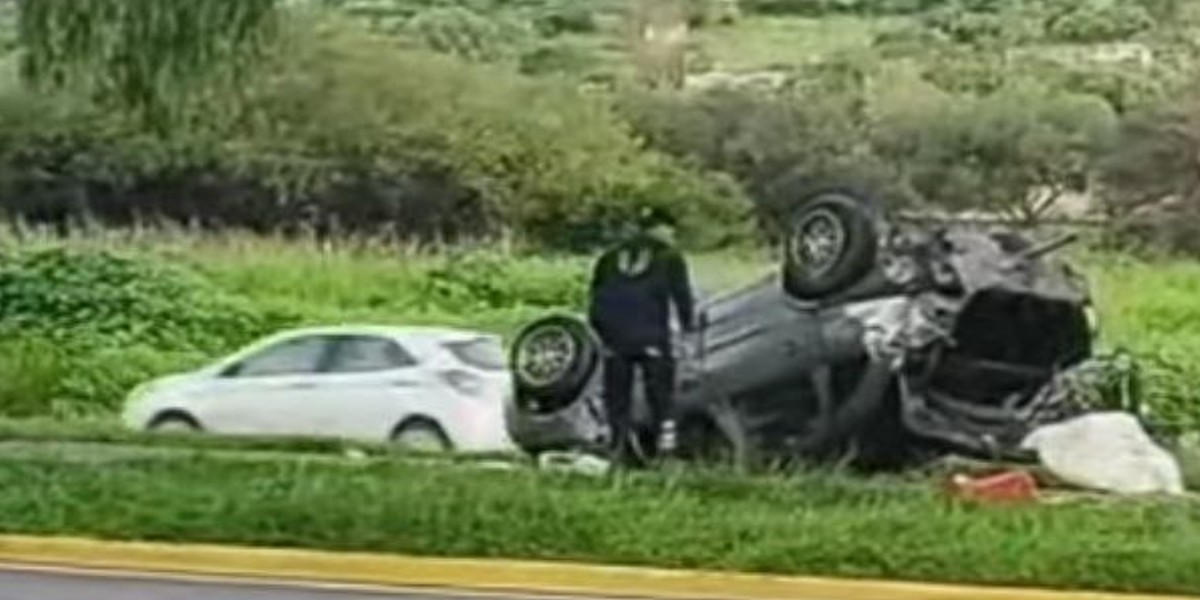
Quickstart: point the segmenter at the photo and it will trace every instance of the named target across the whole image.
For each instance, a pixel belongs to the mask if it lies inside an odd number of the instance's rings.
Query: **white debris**
[[[1036,429],[1021,443],[1022,448],[1036,451],[1042,464],[1053,474],[1068,484],[1088,489],[1123,494],[1146,494],[1153,493],[1184,494],[1184,486],[1180,467],[1173,456],[1154,442],[1134,416],[1121,412],[1100,412]]]
[[[600,457],[584,453],[560,452],[546,452],[538,455],[538,467],[542,469],[578,473],[589,475],[604,475],[610,471],[610,462]]]

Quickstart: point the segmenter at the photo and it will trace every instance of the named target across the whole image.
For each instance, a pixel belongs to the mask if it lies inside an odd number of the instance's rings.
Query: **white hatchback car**
[[[402,446],[421,450],[508,451],[515,449],[505,427],[505,411],[511,399],[512,382],[499,337],[474,331],[426,327],[340,326],[289,330],[261,340],[228,357],[197,371],[165,377],[139,386],[130,395],[123,414],[124,424],[135,429],[200,431],[231,435],[307,436],[394,442]]]

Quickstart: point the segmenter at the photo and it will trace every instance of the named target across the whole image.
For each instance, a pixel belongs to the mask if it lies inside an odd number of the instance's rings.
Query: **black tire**
[[[185,413],[172,411],[156,415],[147,426],[147,430],[153,432],[174,432],[197,433],[202,431],[202,428],[196,419]]]
[[[517,390],[517,405],[520,410],[537,413],[557,412],[575,402],[597,367],[599,360],[599,345],[588,326],[580,319],[565,315],[551,315],[537,320],[525,327],[517,336],[511,348],[509,360]],[[544,354],[556,350],[563,355],[557,356]],[[549,348],[539,349],[539,344],[549,344]]]
[[[406,450],[410,450],[430,452],[449,452],[454,450],[453,445],[441,427],[431,420],[420,418],[409,420],[397,427],[390,436],[390,442]],[[412,445],[411,441],[406,440],[418,439],[425,442],[435,443],[436,447],[430,448],[423,448]]]
[[[786,292],[797,299],[809,300],[841,292],[859,281],[869,273],[875,262],[878,242],[874,213],[871,205],[859,196],[840,190],[834,189],[813,194],[794,211],[788,220],[783,267],[783,285]],[[823,247],[812,248],[813,243],[824,243]]]

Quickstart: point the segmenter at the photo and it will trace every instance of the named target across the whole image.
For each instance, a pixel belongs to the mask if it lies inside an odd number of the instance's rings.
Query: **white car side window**
[[[271,346],[248,358],[238,365],[230,375],[237,377],[254,377],[280,375],[305,374],[315,373],[319,371],[322,358],[328,346],[329,340],[321,335],[291,339]]]
[[[379,371],[406,367],[415,365],[417,361],[396,342],[388,338],[369,336],[347,336],[339,339],[338,345],[329,368],[329,372],[339,373]]]

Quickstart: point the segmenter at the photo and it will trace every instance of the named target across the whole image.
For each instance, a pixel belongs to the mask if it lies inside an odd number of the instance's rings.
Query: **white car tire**
[[[433,423],[425,421],[416,421],[401,426],[391,437],[392,443],[405,451],[430,452],[448,452],[452,450],[452,445],[440,427]]]

